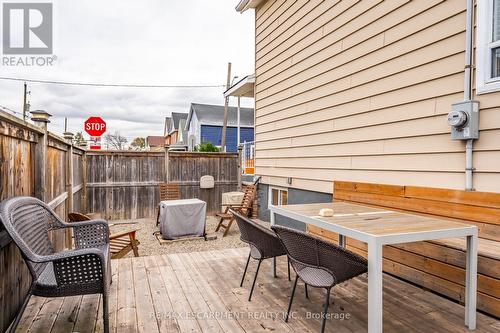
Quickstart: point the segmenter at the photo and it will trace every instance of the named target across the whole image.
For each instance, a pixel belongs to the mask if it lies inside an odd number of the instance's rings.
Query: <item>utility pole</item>
[[[24,82],[24,86],[23,101],[23,109],[22,107],[23,113],[23,121],[26,121],[27,103],[27,86],[26,82]]]
[[[228,107],[229,97],[225,97],[224,114],[223,126],[222,130],[221,141],[221,147],[223,152],[227,151],[226,150],[226,133],[227,127],[228,111]],[[229,89],[231,82],[230,83],[231,77],[231,64],[229,61],[228,65],[227,76],[226,91]]]

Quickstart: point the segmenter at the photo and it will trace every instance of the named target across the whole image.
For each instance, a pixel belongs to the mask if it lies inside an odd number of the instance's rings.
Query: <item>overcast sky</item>
[[[53,67],[8,67],[0,65],[1,76],[7,76],[48,80],[106,83],[169,85],[225,85],[227,62],[232,61],[233,73],[241,78],[254,71],[254,23],[253,10],[240,14],[235,11],[237,0],[148,0],[134,1],[114,0],[98,1],[54,0],[54,54],[58,57]],[[119,131],[130,140],[135,136],[162,135],[164,118],[172,112],[188,112],[190,102],[223,104],[222,88],[185,89],[171,88],[124,88],[65,86],[29,83],[31,109],[43,109],[53,115],[49,129],[62,134],[65,116],[69,118],[69,128],[72,132],[83,131],[83,121],[90,116],[101,116],[107,123],[108,132]],[[0,105],[19,111],[22,109],[22,82],[0,81]],[[251,105],[252,101],[246,101],[243,105]]]

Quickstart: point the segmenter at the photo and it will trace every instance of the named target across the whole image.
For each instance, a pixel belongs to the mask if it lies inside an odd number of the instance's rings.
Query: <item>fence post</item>
[[[68,194],[67,204],[66,211],[68,213],[73,212],[74,208],[74,204],[73,189],[74,185],[73,176],[73,133],[69,132],[64,132],[64,138],[69,145],[67,153],[67,162],[66,167],[67,165],[66,175],[67,179],[66,186],[66,190]]]
[[[165,145],[164,148],[165,148],[164,163],[164,182],[168,183],[170,181],[169,176],[169,145]]]
[[[82,210],[83,213],[88,213],[87,208],[88,208],[87,201],[87,149],[86,151],[87,144],[85,140],[84,142],[80,142],[78,145],[83,151],[81,162],[82,174],[82,196],[81,200]]]
[[[73,180],[73,134],[70,132],[64,132],[63,134],[64,138],[69,145],[66,154],[67,161],[66,164],[66,190],[67,194],[66,207],[66,219],[68,216],[68,214],[74,211],[74,202],[73,189],[74,185]],[[72,232],[70,228],[66,232],[66,248],[72,248]]]
[[[30,112],[32,115],[32,120],[36,125],[42,129],[42,134],[40,134],[39,139],[35,147],[35,178],[34,188],[35,196],[36,197],[44,202],[47,202],[46,177],[47,156],[48,144],[48,137],[47,124],[51,121],[48,119],[52,116],[46,112],[42,110],[35,110]]]
[[[242,151],[243,147],[240,143],[237,148],[238,154],[238,171],[237,180],[238,182],[237,187],[238,191],[241,191],[242,187]]]

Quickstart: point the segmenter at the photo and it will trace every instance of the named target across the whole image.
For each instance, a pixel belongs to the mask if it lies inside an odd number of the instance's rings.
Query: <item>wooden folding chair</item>
[[[181,199],[179,184],[165,183],[163,183],[159,185],[160,199],[160,201],[171,200],[177,200]],[[160,212],[160,206],[158,206],[157,213],[157,225],[159,224]]]
[[[248,185],[245,189],[244,195],[241,204],[236,205],[232,204],[223,205],[227,207],[224,211],[215,215],[220,218],[220,220],[215,231],[217,232],[221,228],[225,229],[223,236],[224,237],[227,235],[231,226],[234,221],[234,216],[228,211],[231,209],[244,216],[249,217],[253,204],[256,193],[256,185]],[[225,225],[224,221],[229,221]]]
[[[121,232],[109,236],[109,241],[111,257],[112,259],[116,259],[121,258],[131,251],[133,251],[135,257],[139,257],[138,246],[140,243],[136,238],[136,233],[137,229]],[[92,219],[90,217],[81,213],[73,212],[68,214],[69,222],[74,222],[87,221]]]

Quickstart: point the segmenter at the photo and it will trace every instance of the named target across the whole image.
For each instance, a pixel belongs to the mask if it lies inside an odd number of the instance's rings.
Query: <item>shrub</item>
[[[194,151],[201,152],[219,152],[220,150],[219,148],[214,145],[210,142],[206,142],[208,143],[202,143],[194,147]]]

